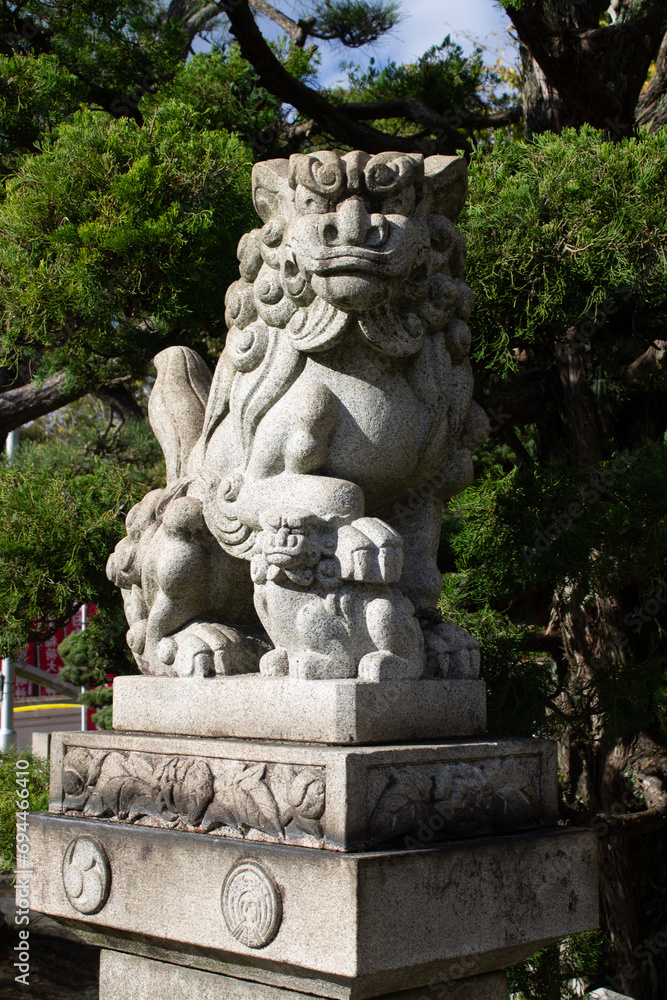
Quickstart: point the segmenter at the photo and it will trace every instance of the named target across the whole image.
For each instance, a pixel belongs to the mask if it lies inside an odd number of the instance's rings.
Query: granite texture
[[[113,721],[116,730],[214,737],[234,737],[339,744],[370,744],[483,735],[486,731],[486,689],[482,680],[456,681],[432,678],[415,681],[387,681],[381,684],[351,679],[310,681],[291,678],[248,675],[222,678],[117,677],[114,682]]]
[[[101,954],[99,1000],[191,1000],[195,997],[199,1000],[308,1000],[319,1000],[318,995],[240,979],[168,963],[131,954],[104,949]],[[376,1000],[507,1000],[506,976],[503,972],[477,976],[461,981],[450,981],[380,996]]]
[[[256,673],[310,680],[353,678],[375,683],[426,677],[477,678],[479,644],[456,624],[443,622],[436,608],[443,580],[436,564],[442,502],[466,487],[472,479],[471,453],[489,432],[486,415],[472,399],[469,317],[474,297],[464,280],[465,243],[452,222],[466,199],[466,162],[455,157],[322,151],[254,165],[253,198],[263,224],[239,243],[240,279],[229,288],[226,300],[227,342],[213,377],[193,350],[171,347],[156,358],[157,375],[148,414],[167,461],[167,487],[148,494],[127,516],[127,533],[108,562],[108,576],[122,589],[129,626],[128,641],[144,674],[186,677]]]
[[[592,1000],[633,1000],[633,998],[627,996],[605,988],[601,988],[591,992],[589,995]]]
[[[258,741],[212,740],[99,732],[54,734],[51,768],[50,811],[57,814],[205,834],[216,837],[346,851],[379,849],[388,844],[416,848],[447,840],[558,824],[556,749],[552,741],[511,740],[353,748]]]
[[[35,908],[63,921],[93,942],[116,941],[115,947],[129,952],[128,940],[165,950],[196,967],[202,954],[218,959],[226,974],[262,981],[262,969],[323,982],[332,980],[368,997],[452,978],[452,968],[473,961],[469,975],[497,970],[522,959],[545,944],[597,926],[596,837],[592,831],[567,829],[466,840],[417,851],[397,850],[347,854],[280,845],[240,843],[167,830],[147,829],[33,813],[30,818],[30,842],[33,864],[32,901]],[[66,896],[61,869],[66,852],[81,836],[93,839],[107,858],[111,876],[107,901],[97,913],[79,913]],[[241,863],[257,865],[266,878],[252,882],[239,919],[246,922],[242,934],[234,933],[233,908],[225,912],[224,891],[231,872]],[[273,897],[268,885],[280,894],[280,915],[265,944],[257,944]]]

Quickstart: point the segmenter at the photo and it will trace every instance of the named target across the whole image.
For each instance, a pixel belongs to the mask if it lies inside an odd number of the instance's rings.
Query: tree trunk
[[[562,131],[564,109],[557,91],[548,81],[542,69],[529,52],[525,45],[520,45],[524,76],[523,95],[524,129],[526,138],[530,140],[534,135],[549,131],[558,134]]]
[[[604,7],[596,0],[563,0],[556,6],[525,4],[507,9],[524,50],[525,91],[524,100],[528,135],[549,131],[559,132],[566,126],[579,126],[587,123],[606,131],[612,140],[635,134],[635,111],[651,62],[657,55],[664,32],[664,0],[648,0],[639,14],[624,9],[615,24],[601,26],[599,20]]]
[[[620,626],[625,610],[617,601],[565,586],[554,594],[551,628],[559,628],[569,667],[561,706],[571,717],[570,733],[561,748],[561,768],[568,780],[569,798],[565,805],[569,820],[578,826],[589,826],[598,833],[601,925],[609,936],[608,966],[597,984],[638,1000],[662,1000],[667,994],[667,971],[665,963],[667,897],[658,898],[655,906],[647,906],[647,901],[657,894],[650,884],[656,859],[644,850],[648,838],[655,839],[657,851],[664,853],[664,832],[667,827],[667,755],[664,748],[645,733],[630,741],[605,730],[605,714],[609,708],[600,695],[601,671],[617,671],[629,657],[632,641]],[[641,649],[636,649],[637,659],[641,662]]]

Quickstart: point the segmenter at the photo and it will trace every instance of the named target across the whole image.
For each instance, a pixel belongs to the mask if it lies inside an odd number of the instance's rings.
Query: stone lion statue
[[[476,678],[479,658],[477,642],[459,627],[442,621],[436,607],[443,580],[436,564],[442,502],[467,486],[472,478],[471,452],[489,432],[486,416],[472,400],[469,317],[474,296],[463,280],[465,243],[453,223],[466,198],[466,164],[455,157],[322,151],[254,165],[252,197],[263,226],[243,236],[239,244],[240,276],[226,295],[227,342],[213,376],[193,350],[174,346],[156,357],[157,376],[148,414],[167,461],[167,487],[148,494],[127,516],[127,534],[108,561],[108,576],[122,589],[129,626],[128,642],[144,674],[179,676],[251,673],[303,678],[416,679],[423,677]]]

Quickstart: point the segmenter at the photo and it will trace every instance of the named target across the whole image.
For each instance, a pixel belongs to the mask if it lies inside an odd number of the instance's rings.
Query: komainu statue
[[[144,674],[200,677],[251,672],[300,678],[418,679],[423,677],[476,678],[479,646],[462,628],[442,621],[436,607],[443,580],[436,564],[442,502],[468,486],[472,476],[471,451],[484,439],[489,428],[483,411],[472,400],[469,317],[474,296],[463,280],[465,243],[453,223],[466,198],[466,164],[455,157],[322,151],[254,165],[253,200],[264,225],[240,239],[240,277],[226,295],[227,342],[213,377],[195,352],[175,346],[156,356],[157,378],[149,404],[150,421],[166,457],[167,487],[148,494],[127,516],[127,534],[109,560],[108,575],[123,591],[129,628],[128,642]]]

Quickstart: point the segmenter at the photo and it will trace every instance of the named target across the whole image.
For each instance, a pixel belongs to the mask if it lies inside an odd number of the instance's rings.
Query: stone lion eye
[[[407,187],[402,189],[399,193],[385,198],[382,203],[381,210],[385,215],[390,215],[394,214],[399,215],[410,216],[414,210],[415,204],[415,192],[414,187]]]
[[[324,214],[330,211],[330,204],[328,199],[305,188],[299,186],[296,193],[295,202],[297,210],[302,214]]]

